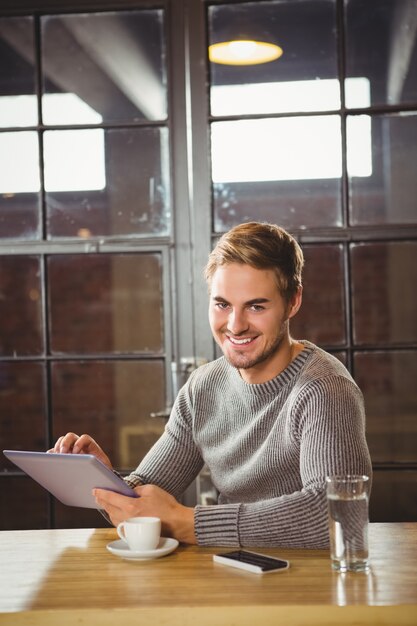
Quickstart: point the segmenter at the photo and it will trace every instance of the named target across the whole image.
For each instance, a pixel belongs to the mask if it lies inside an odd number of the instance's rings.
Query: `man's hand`
[[[160,517],[162,524],[162,536],[172,537],[184,543],[195,544],[196,540],[194,526],[194,509],[182,505],[172,496],[162,489],[154,485],[137,486],[134,491],[141,497],[135,498],[121,495],[115,492],[99,489],[94,489],[93,494],[99,507],[106,511],[115,527],[121,522],[131,517],[141,516]]]
[[[112,464],[109,458],[102,449],[92,437],[86,434],[79,436],[77,434],[70,432],[63,436],[59,437],[54,446],[54,447],[48,450],[49,453],[87,454],[91,454],[96,457],[108,467],[112,470]]]

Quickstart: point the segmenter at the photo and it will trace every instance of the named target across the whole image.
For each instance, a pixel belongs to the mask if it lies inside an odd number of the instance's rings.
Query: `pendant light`
[[[282,56],[283,52],[282,48],[275,43],[246,38],[236,38],[211,44],[209,47],[209,59],[211,62],[225,65],[235,65],[239,66],[250,65],[255,65],[270,62],[277,59]]]

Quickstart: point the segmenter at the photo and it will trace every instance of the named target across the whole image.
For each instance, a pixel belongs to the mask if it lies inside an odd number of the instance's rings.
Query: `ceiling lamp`
[[[229,65],[254,65],[269,62],[278,59],[283,54],[283,50],[277,44],[249,39],[235,39],[228,41],[223,41],[209,45],[209,60],[214,63]]]

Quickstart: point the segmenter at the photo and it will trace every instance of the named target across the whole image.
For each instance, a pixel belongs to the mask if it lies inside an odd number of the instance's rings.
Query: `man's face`
[[[283,350],[289,349],[288,319],[295,314],[301,303],[301,293],[288,305],[279,292],[273,269],[261,270],[244,264],[232,263],[218,268],[212,277],[210,293],[209,318],[211,329],[214,337],[230,364],[239,369],[244,379],[253,382],[263,382],[272,378],[282,370]]]

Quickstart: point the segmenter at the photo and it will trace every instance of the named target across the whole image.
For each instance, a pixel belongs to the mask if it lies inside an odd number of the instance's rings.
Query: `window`
[[[382,521],[416,519],[415,506],[406,504],[410,486],[417,482],[416,430],[417,418],[417,396],[414,383],[417,369],[417,306],[415,292],[417,260],[416,234],[417,56],[414,3],[386,0],[281,0],[264,2],[208,4],[209,44],[243,40],[263,41],[280,47],[280,55],[269,62],[250,64],[245,56],[226,63],[210,62],[210,102],[211,174],[213,209],[212,220],[214,237],[240,222],[254,220],[276,222],[297,236],[305,252],[304,304],[291,325],[293,336],[310,340],[327,349],[347,364],[364,392],[367,415],[367,436],[375,468],[374,493],[371,503],[371,519]],[[387,480],[391,488],[381,493]]]
[[[0,374],[1,436],[3,447],[44,450],[64,431],[89,432],[107,448],[117,469],[131,471],[163,431],[164,420],[150,418],[151,413],[164,412],[171,395],[171,366],[172,354],[169,239],[172,227],[165,19],[165,11],[159,7],[114,12],[12,15],[0,17],[0,254],[1,258],[0,281]],[[15,524],[58,525],[101,524],[95,512],[74,510],[51,501],[41,489],[30,489],[30,482],[4,459],[0,479],[12,502],[8,515],[0,520],[0,526],[13,528]],[[19,515],[19,499],[10,497],[17,485],[30,494],[33,516]]]
[[[225,230],[245,220],[273,221],[285,227],[301,242],[306,258],[303,307],[292,323],[292,335],[316,342],[346,364],[364,392],[367,415],[367,435],[375,469],[371,520],[417,520],[412,494],[417,480],[416,444],[417,397],[414,383],[417,369],[416,304],[417,179],[415,172],[417,137],[417,53],[414,4],[405,0],[269,0],[237,2],[233,0],[127,0],[123,3],[80,0],[3,0],[0,12],[0,423],[2,448],[45,450],[61,432],[78,429],[96,436],[121,472],[132,470],[162,431],[173,397],[193,366],[217,355],[207,322],[207,292],[201,272],[212,244]],[[1,528],[98,525],[106,523],[94,512],[61,506],[4,459],[0,466]],[[238,46],[239,62],[232,65],[209,61],[208,46],[234,35],[249,39],[249,28],[279,50],[272,61],[248,65],[249,46]],[[185,494],[185,502],[214,500],[206,473],[193,493]]]

